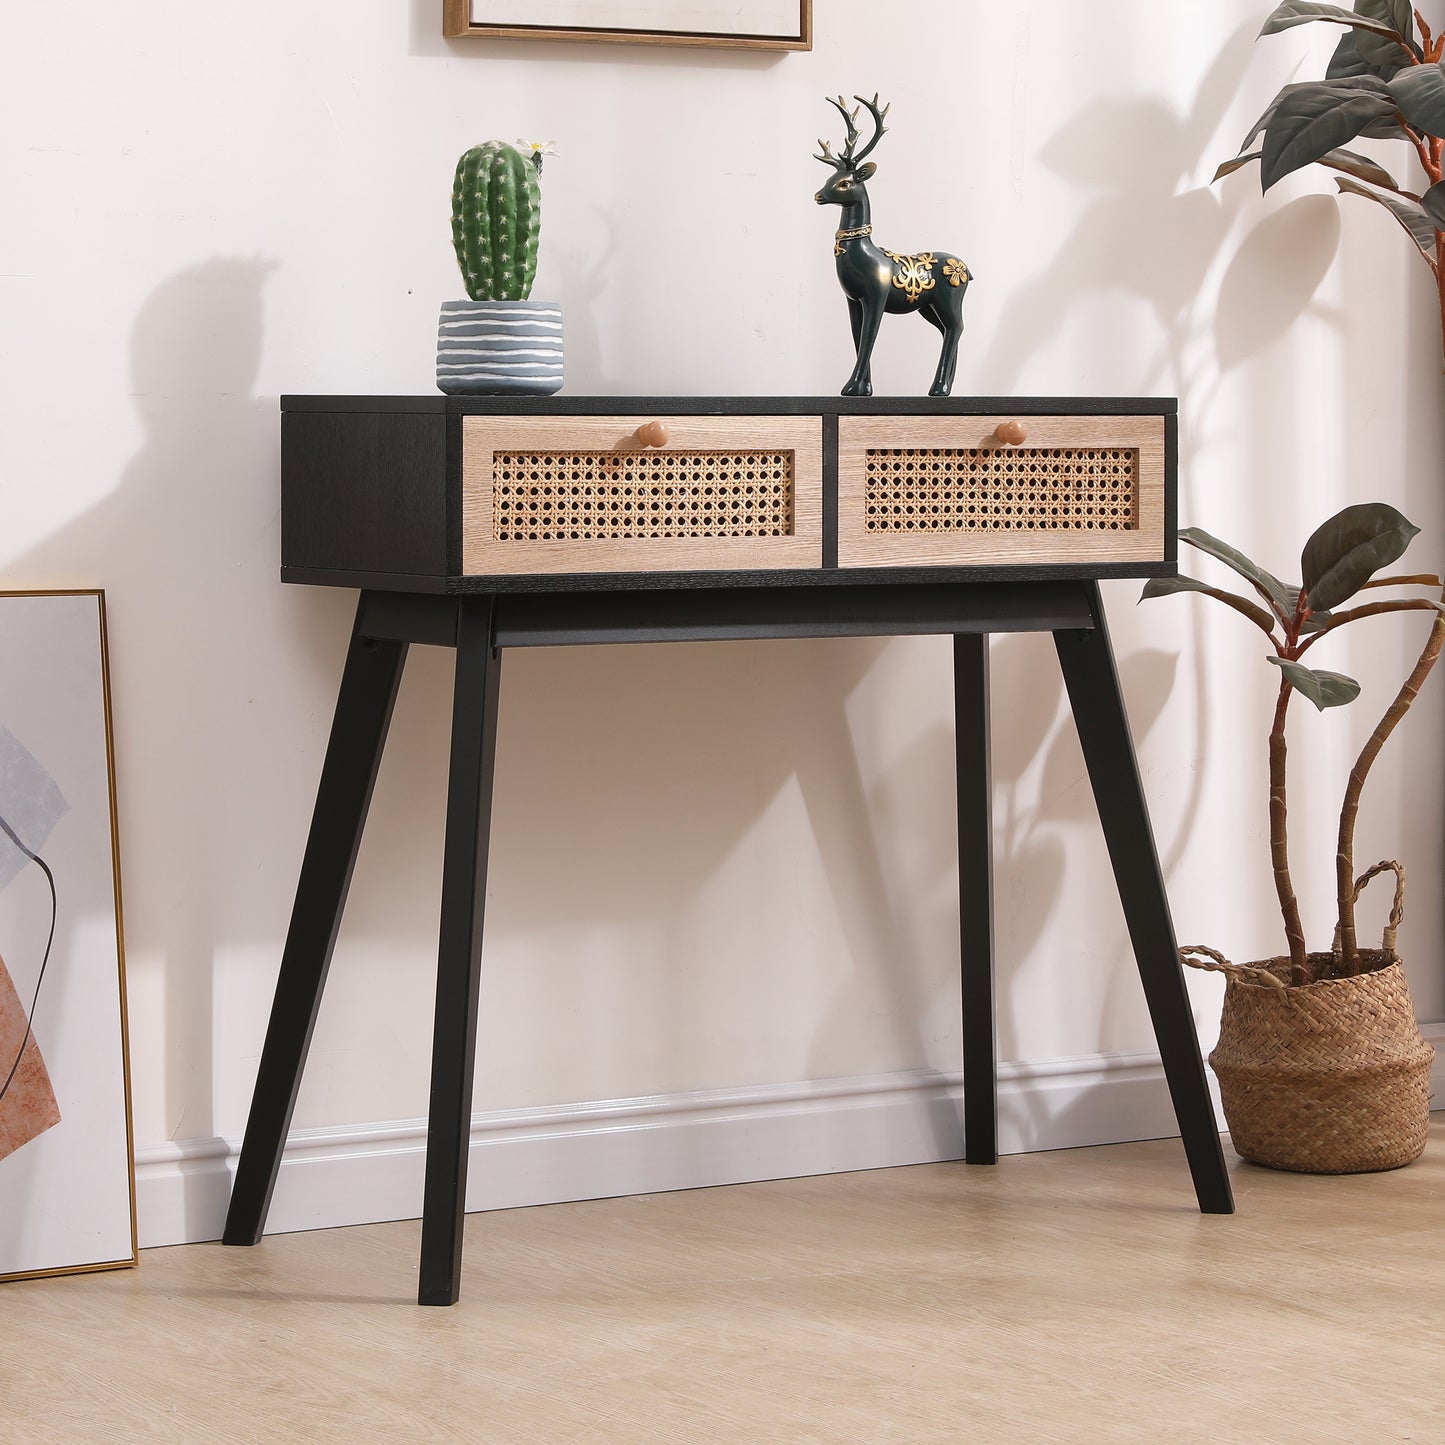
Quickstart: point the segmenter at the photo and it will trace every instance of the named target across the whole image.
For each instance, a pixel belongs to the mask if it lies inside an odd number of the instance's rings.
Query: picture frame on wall
[[[137,1246],[119,863],[104,593],[95,591],[0,592],[0,1116],[0,1281],[135,1265]]]
[[[444,0],[444,36],[453,37],[523,38],[726,47],[771,50],[811,50],[813,0]]]

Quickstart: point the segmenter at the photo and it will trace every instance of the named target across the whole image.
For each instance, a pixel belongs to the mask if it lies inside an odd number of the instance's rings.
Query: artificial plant
[[[1445,170],[1442,166],[1445,127],[1445,34],[1436,35],[1407,0],[1356,0],[1353,9],[1309,0],[1285,0],[1265,19],[1261,37],[1314,21],[1346,27],[1321,81],[1287,84],[1252,128],[1236,158],[1219,166],[1215,180],[1258,160],[1262,186],[1266,191],[1284,176],[1307,165],[1318,164],[1336,172],[1339,191],[1365,197],[1390,210],[1434,273],[1445,348]],[[1346,147],[1357,138],[1403,140],[1409,145],[1425,178],[1418,191],[1400,185],[1383,165]]]
[[[1418,661],[1365,744],[1351,770],[1340,812],[1336,857],[1338,959],[1331,966],[1336,977],[1363,972],[1355,931],[1354,833],[1361,792],[1375,758],[1414,699],[1445,644],[1445,604],[1419,595],[1372,601],[1339,610],[1364,590],[1391,587],[1442,587],[1441,577],[1417,574],[1376,577],[1375,573],[1399,560],[1418,530],[1394,508],[1380,502],[1348,506],[1324,523],[1306,542],[1300,560],[1302,583],[1287,585],[1232,547],[1196,527],[1179,531],[1180,539],[1226,564],[1251,585],[1259,601],[1182,576],[1153,578],[1144,588],[1144,599],[1190,590],[1211,596],[1247,618],[1265,633],[1273,649],[1266,659],[1280,670],[1279,690],[1269,737],[1269,831],[1272,868],[1287,940],[1292,985],[1312,982],[1304,933],[1290,872],[1288,838],[1286,718],[1291,697],[1297,692],[1321,710],[1353,702],[1361,688],[1352,678],[1308,666],[1301,658],[1323,638],[1359,620],[1399,611],[1431,611],[1435,618]]]
[[[540,174],[543,156],[555,149],[548,143],[529,145],[530,155],[503,141],[490,141],[465,151],[457,165],[452,196],[452,226],[454,247],[469,297],[474,301],[524,300],[529,297],[537,269],[540,227]]]

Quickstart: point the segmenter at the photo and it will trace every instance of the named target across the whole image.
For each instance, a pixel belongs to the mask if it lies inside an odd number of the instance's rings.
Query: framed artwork
[[[104,602],[102,592],[0,593],[0,1280],[134,1265],[137,1258],[121,912]]]
[[[812,45],[812,0],[444,0],[444,35],[584,40],[785,50],[810,50]]]

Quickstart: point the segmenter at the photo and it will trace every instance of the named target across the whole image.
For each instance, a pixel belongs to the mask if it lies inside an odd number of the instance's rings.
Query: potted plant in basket
[[[443,302],[438,332],[437,385],[450,394],[552,394],[563,383],[563,336],[560,304],[529,300],[536,273],[540,230],[540,176],[544,155],[556,153],[553,144],[489,141],[464,153],[457,164],[452,195],[453,244],[470,299]]]
[[[1252,128],[1237,157],[1219,166],[1215,180],[1258,160],[1262,187],[1266,191],[1285,175],[1313,163],[1335,172],[1338,191],[1368,198],[1391,212],[1434,273],[1445,345],[1445,117],[1445,34],[1433,34],[1409,0],[1357,0],[1353,9],[1309,0],[1285,0],[1265,19],[1261,37],[1314,21],[1346,27],[1321,81],[1286,85]],[[1346,148],[1360,138],[1404,140],[1416,159],[1425,181],[1416,191],[1403,186],[1375,160]]]
[[[1227,983],[1219,1042],[1211,1055],[1234,1148],[1259,1164],[1305,1172],[1341,1173],[1398,1167],[1419,1157],[1428,1135],[1431,1046],[1421,1037],[1395,943],[1403,908],[1404,872],[1398,862],[1384,862],[1354,877],[1354,832],[1361,792],[1374,760],[1417,694],[1445,644],[1445,604],[1416,593],[1343,606],[1365,590],[1427,587],[1442,592],[1442,580],[1433,575],[1374,575],[1398,560],[1418,530],[1391,506],[1375,503],[1347,507],[1322,525],[1302,549],[1300,584],[1287,584],[1201,529],[1182,529],[1179,538],[1229,566],[1254,589],[1251,598],[1182,576],[1153,578],[1144,589],[1143,598],[1195,590],[1222,602],[1262,629],[1271,644],[1267,660],[1279,669],[1279,691],[1269,736],[1269,837],[1273,871],[1289,952],[1259,964],[1236,965],[1202,945],[1180,949],[1183,962],[1223,972]],[[1301,660],[1322,639],[1357,621],[1401,611],[1429,611],[1434,619],[1418,661],[1358,755],[1345,788],[1336,843],[1336,928],[1331,949],[1310,954],[1291,880],[1288,837],[1286,723],[1290,702],[1297,692],[1321,710],[1350,703],[1361,691],[1356,681]],[[1396,874],[1396,897],[1380,950],[1359,947],[1354,905],[1364,884],[1384,870]]]

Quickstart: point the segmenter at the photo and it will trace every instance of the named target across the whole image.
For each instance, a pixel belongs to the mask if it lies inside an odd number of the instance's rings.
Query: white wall
[[[847,376],[849,343],[811,151],[838,128],[824,95],[879,90],[894,106],[872,193],[879,238],[897,249],[956,249],[975,270],[956,393],[1179,395],[1182,514],[1288,573],[1307,532],[1346,500],[1388,499],[1425,529],[1411,560],[1443,564],[1440,343],[1427,270],[1382,211],[1327,198],[1323,176],[1296,177],[1262,200],[1252,173],[1208,184],[1280,82],[1317,74],[1334,36],[1297,32],[1252,45],[1264,0],[1022,0],[1003,7],[817,0],[815,50],[787,57],[611,46],[443,42],[436,0],[76,7],[12,0],[0,21],[0,395],[0,587],[104,585],[111,619],[137,1146],[145,1169],[218,1158],[242,1130],[354,597],[278,585],[278,393],[430,391],[437,305],[460,292],[447,234],[450,173],[460,150],[487,137],[551,137],[538,293],[566,306],[569,393],[831,394]],[[931,639],[524,653],[506,659],[476,1108],[534,1121],[556,1105],[647,1096],[795,1098],[821,1080],[950,1081],[959,1064],[948,644]],[[1100,1069],[1148,1062],[1150,1033],[1048,639],[996,640],[999,1050],[1023,1082],[1075,1071],[1074,1111]],[[1263,739],[1274,678],[1245,627],[1187,597],[1135,608],[1138,583],[1116,583],[1106,593],[1179,933],[1245,959],[1280,948],[1266,853]],[[425,1114],[450,658],[414,652],[295,1122],[334,1142]],[[1441,955],[1441,708],[1437,683],[1377,770],[1361,827],[1360,856],[1404,856],[1414,879],[1404,947],[1423,1017],[1445,1016]],[[1411,659],[1420,619],[1383,619],[1324,659],[1368,684],[1355,709],[1294,719],[1296,879],[1313,937],[1328,940],[1334,810],[1350,757]],[[925,390],[935,357],[932,331],[903,319],[886,326],[874,363],[881,393]],[[1129,1132],[1129,1120],[1070,1117],[1022,1084],[1015,1146]],[[149,1240],[213,1233],[225,1191],[214,1177],[193,1208],[140,1221]],[[1198,980],[1198,1018],[1209,1042],[1219,985]]]

